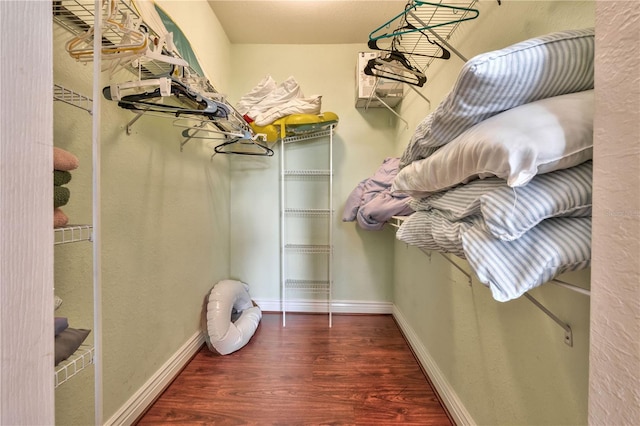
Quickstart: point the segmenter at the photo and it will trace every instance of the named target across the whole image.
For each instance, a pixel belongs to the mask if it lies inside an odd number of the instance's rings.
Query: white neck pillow
[[[207,321],[207,343],[210,349],[216,351],[223,356],[236,351],[246,345],[255,332],[261,319],[261,311],[258,306],[254,306],[248,292],[248,285],[239,281],[231,280],[222,280],[215,285],[208,296],[206,317]],[[239,318],[232,322],[232,315],[236,312],[240,313]]]

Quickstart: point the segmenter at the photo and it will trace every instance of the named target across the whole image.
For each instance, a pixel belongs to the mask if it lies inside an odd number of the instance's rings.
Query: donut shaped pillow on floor
[[[246,345],[255,332],[261,319],[262,314],[260,308],[254,305],[248,293],[248,285],[239,281],[231,280],[222,280],[217,283],[209,293],[207,300],[206,318],[207,322],[207,343],[210,349],[224,355],[234,352]]]

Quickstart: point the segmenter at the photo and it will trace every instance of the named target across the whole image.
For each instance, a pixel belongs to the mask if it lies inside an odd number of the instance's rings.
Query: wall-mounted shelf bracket
[[[571,347],[573,346],[573,338],[572,331],[569,325],[562,321],[531,295],[527,293],[524,293],[524,296],[543,312],[559,325],[563,329],[565,333],[564,338],[564,343]]]
[[[131,127],[140,117],[146,113],[146,111],[141,111],[143,112],[135,112],[136,116],[126,124],[125,129],[127,135],[131,135],[132,131]]]
[[[440,255],[452,265],[457,269],[466,277],[468,281],[468,285],[471,286],[472,284],[472,275],[470,274],[461,267],[442,252],[439,252]]]

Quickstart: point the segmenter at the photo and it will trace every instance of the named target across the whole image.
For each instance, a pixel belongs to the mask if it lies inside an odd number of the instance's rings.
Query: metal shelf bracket
[[[555,315],[550,311],[536,299],[528,293],[524,293],[524,296],[530,301],[544,313],[548,316],[561,327],[564,331],[564,343],[571,347],[573,346],[573,337],[571,327],[567,324],[562,321]]]

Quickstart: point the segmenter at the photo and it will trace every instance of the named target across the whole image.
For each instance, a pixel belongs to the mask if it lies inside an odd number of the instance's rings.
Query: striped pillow
[[[438,147],[448,143],[467,129],[487,118],[514,107],[545,98],[592,89],[594,81],[594,28],[562,31],[535,38],[498,50],[478,55],[464,65],[452,90],[433,113],[429,114],[417,127],[401,159],[400,168],[416,160],[428,157],[436,151]]]
[[[574,167],[535,176],[528,184],[517,188],[509,188],[504,180],[496,178],[477,180],[425,198],[411,201],[410,206],[415,210],[436,210],[451,222],[474,215],[482,215],[486,229],[495,237],[507,241],[516,239],[546,218],[561,216],[566,217],[590,217],[592,212],[591,206],[592,192],[592,160]]]
[[[481,282],[490,288],[494,299],[504,302],[519,297],[526,292],[554,278],[562,273],[584,269],[590,266],[591,254],[591,218],[551,218],[543,221],[516,240],[508,242],[496,239],[479,227],[473,227],[462,235],[462,241],[467,260]]]
[[[482,226],[482,218],[479,216],[473,216],[467,217],[458,221],[451,221],[435,210],[428,211],[417,211],[409,216],[401,225],[396,234],[397,239],[411,245],[416,246],[424,250],[451,253],[464,259],[465,255],[462,244],[462,234],[474,226]]]

